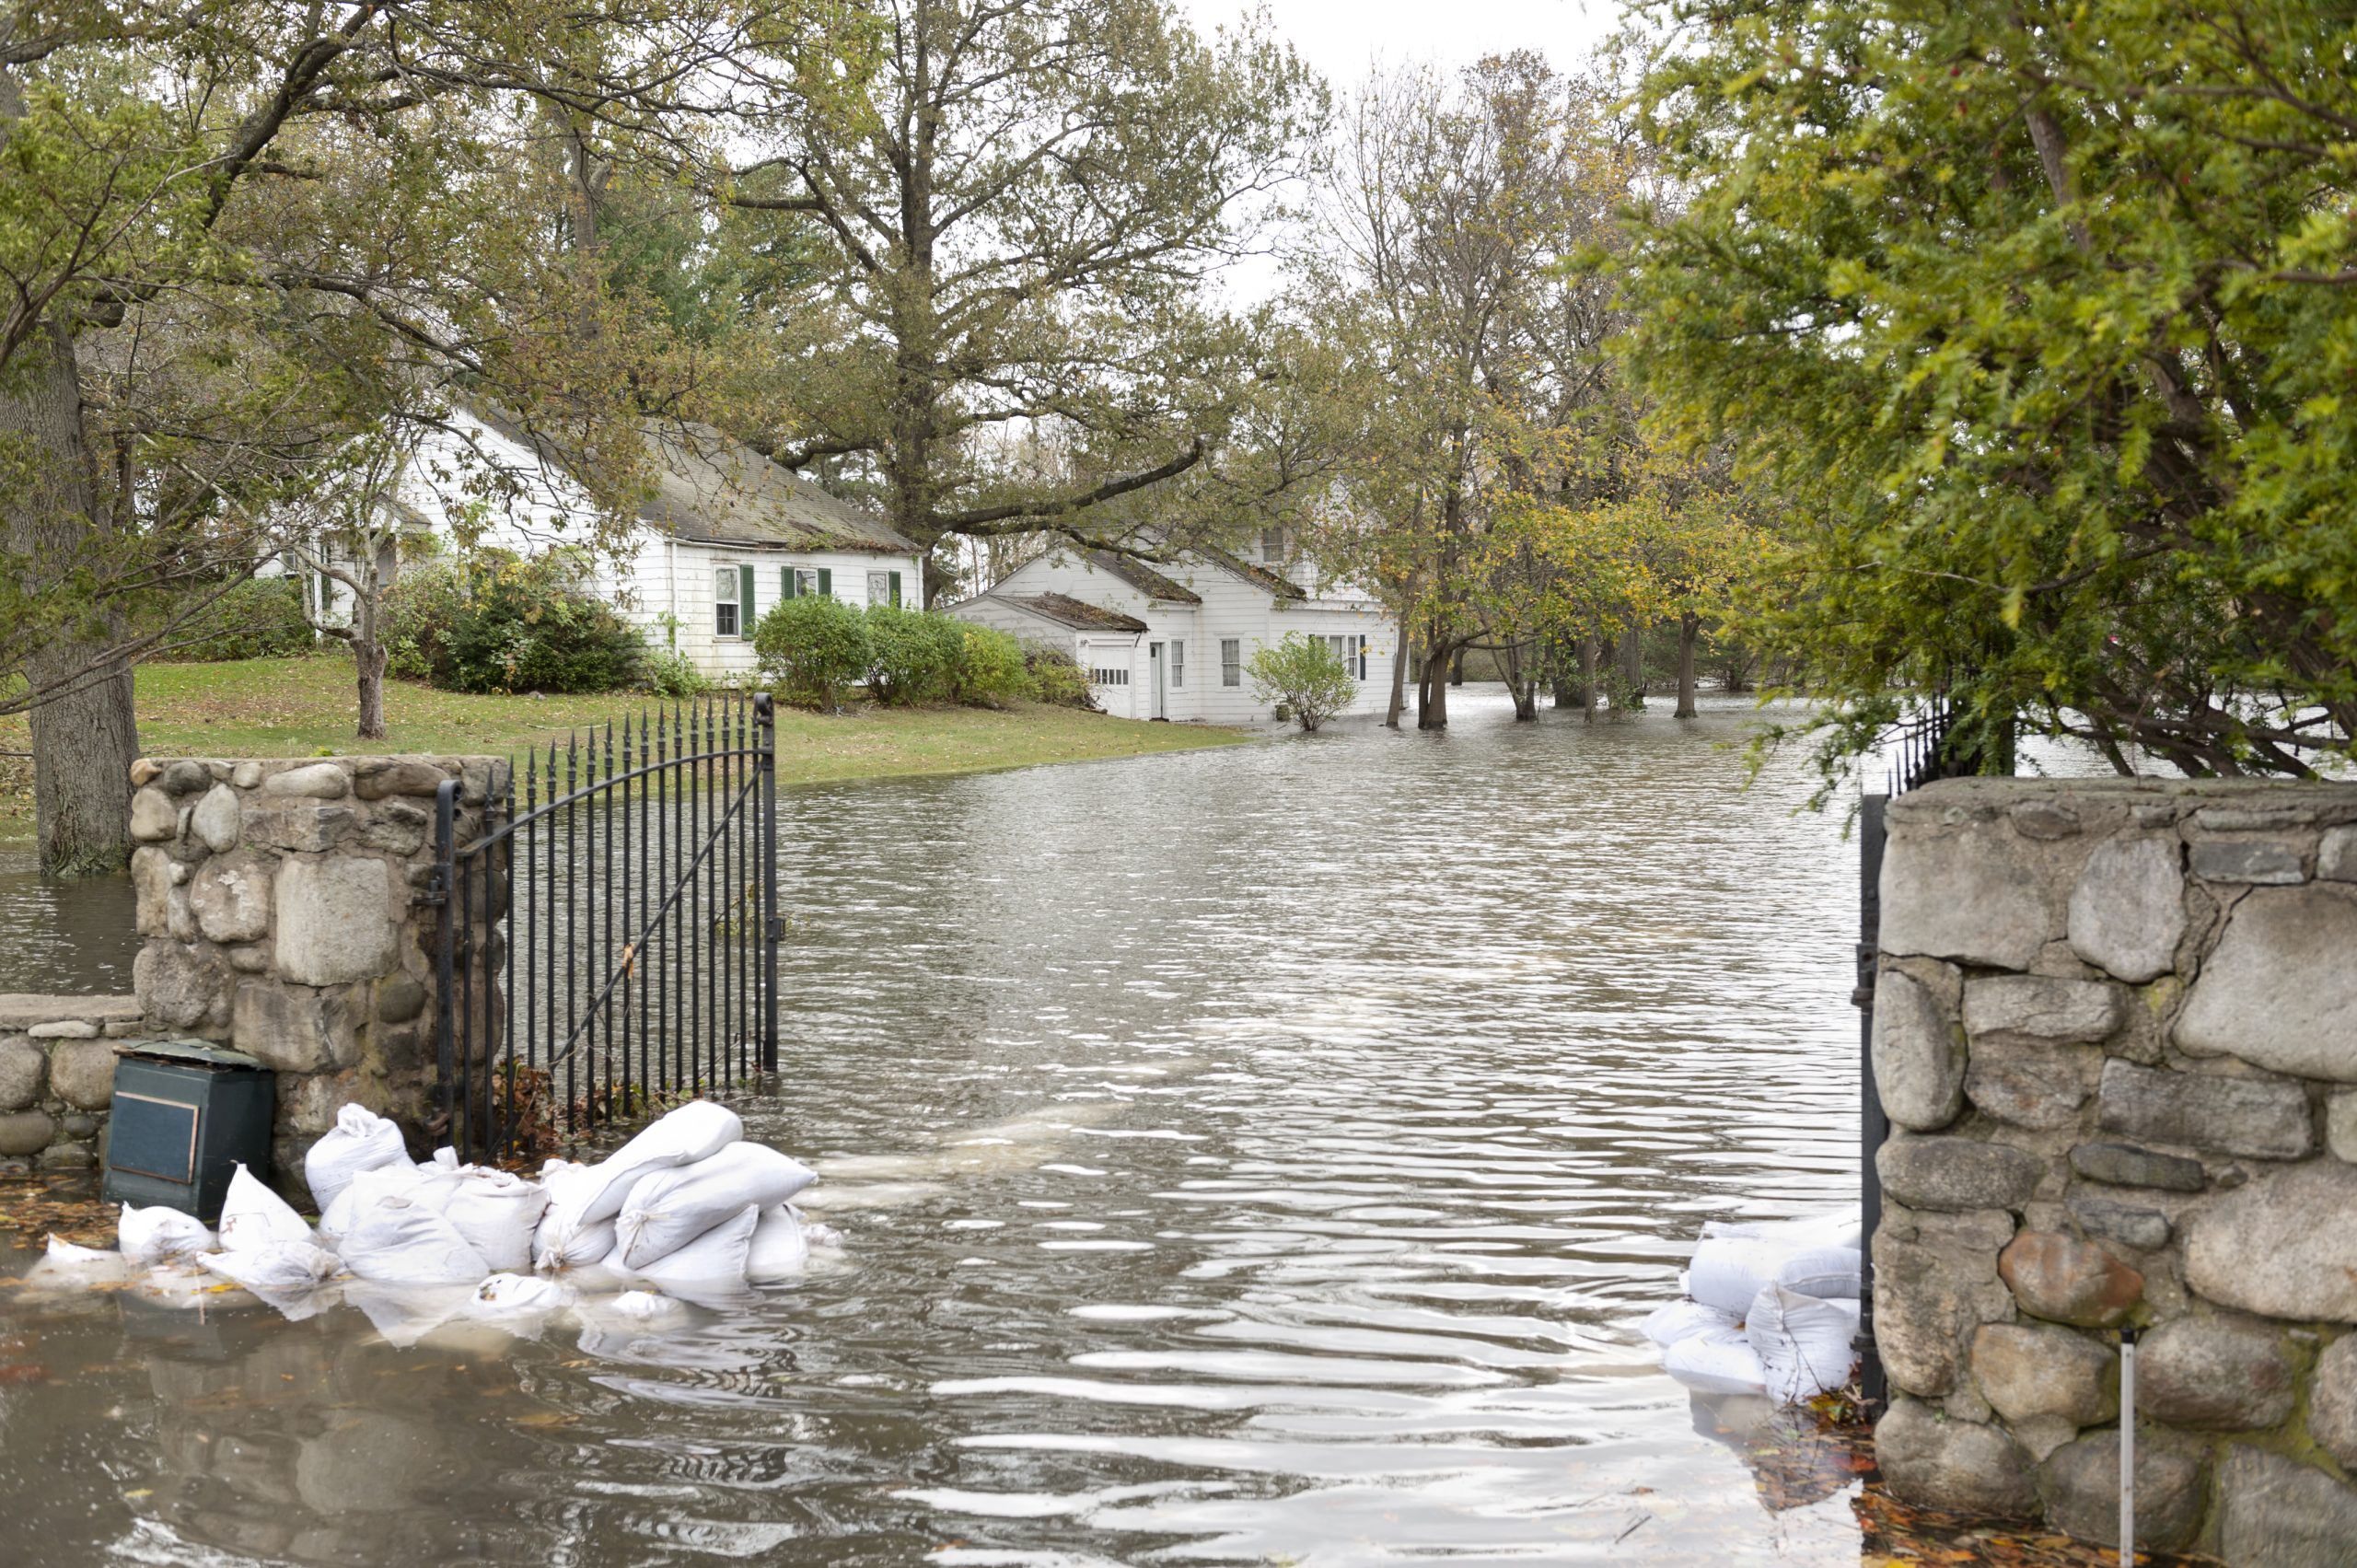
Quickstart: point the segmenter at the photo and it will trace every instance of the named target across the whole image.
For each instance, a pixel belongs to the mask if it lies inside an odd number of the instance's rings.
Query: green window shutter
[[[792,598],[795,595],[795,573],[790,563],[780,566],[781,601]]]
[[[831,573],[830,569],[822,567],[817,571],[817,581],[818,592],[822,596],[831,594]]]
[[[899,572],[895,571],[888,574],[889,585],[889,599],[892,606],[899,609],[902,602],[902,575]]]
[[[739,567],[740,584],[740,634],[749,638],[758,621],[755,600],[755,569],[749,563]]]

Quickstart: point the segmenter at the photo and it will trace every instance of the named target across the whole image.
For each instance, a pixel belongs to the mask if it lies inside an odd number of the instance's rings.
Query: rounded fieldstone
[[[273,882],[269,869],[250,854],[212,861],[197,875],[189,896],[194,916],[204,935],[217,943],[229,944],[257,941],[270,934]]]
[[[52,1091],[69,1105],[87,1110],[105,1109],[111,1101],[114,1073],[117,1059],[110,1043],[99,1040],[67,1041],[55,1048],[51,1055],[50,1080]]]
[[[389,1023],[402,1023],[416,1017],[424,1008],[427,993],[422,982],[405,972],[383,982],[379,988],[377,1000],[377,1016],[382,1021]]]
[[[24,1041],[0,1042],[0,1111],[17,1110],[33,1105],[41,1096],[47,1072],[47,1052]]]
[[[2104,1546],[2118,1547],[2120,1473],[2119,1433],[2115,1430],[2088,1435],[2056,1450],[2038,1467],[2038,1482],[2050,1526],[2078,1539]],[[2183,1550],[2199,1533],[2204,1508],[2203,1468],[2199,1457],[2159,1446],[2140,1436],[2135,1461],[2137,1547],[2169,1551]]]
[[[2266,1323],[2230,1318],[2193,1318],[2172,1321],[2144,1337],[2138,1348],[2138,1400],[2141,1411],[2169,1425],[2212,1431],[2252,1430],[2275,1426],[2291,1415],[2295,1397],[2294,1374],[2277,1330]]]
[[[2135,836],[2109,839],[2096,849],[2069,898],[2065,931],[2073,951],[2083,959],[2127,981],[2142,983],[2169,971],[2186,927],[2179,846],[2174,837]]]
[[[1879,945],[1886,953],[1924,956],[2011,970],[2026,969],[2048,941],[2061,935],[2062,911],[2052,874],[2053,853],[2018,835],[2004,822],[1968,820],[1952,829],[1906,823],[1896,824],[1885,850]]]
[[[248,761],[238,763],[231,771],[230,781],[234,787],[242,790],[250,790],[260,784],[263,775],[261,764],[258,761]]]
[[[2323,1568],[2357,1562],[2357,1492],[2319,1469],[2277,1454],[2237,1443],[2228,1449],[2218,1477],[2217,1554],[2235,1568]]]
[[[1876,1168],[1887,1196],[1907,1207],[1950,1212],[1990,1209],[2018,1210],[2035,1193],[2045,1164],[2025,1150],[1959,1137],[1928,1137],[1895,1134],[1876,1155]]]
[[[41,1170],[82,1170],[93,1168],[97,1164],[96,1152],[87,1144],[68,1142],[57,1142],[41,1151],[36,1162]]]
[[[1962,1214],[1916,1213],[1893,1206],[1886,1209],[1883,1222],[1872,1239],[1875,1262],[1875,1332],[1886,1371],[1894,1387],[1918,1395],[1947,1395],[1970,1388],[1962,1367],[1969,1332],[1977,1324],[2011,1318],[2014,1307],[1994,1267],[1998,1253],[2014,1233],[2013,1217],[2000,1210]]]
[[[1997,1427],[1945,1419],[1919,1400],[1897,1398],[1875,1429],[1875,1458],[1886,1483],[1894,1495],[1917,1506],[2017,1518],[2035,1516],[2038,1504],[2028,1455],[2006,1434]]]
[[[144,842],[157,842],[176,837],[179,828],[179,815],[171,800],[153,785],[137,790],[134,795],[130,811],[129,825],[133,838]]]
[[[0,1155],[23,1156],[35,1155],[49,1145],[55,1134],[54,1123],[47,1114],[36,1109],[0,1115]]]
[[[92,1138],[99,1132],[101,1124],[97,1117],[87,1112],[75,1111],[68,1113],[60,1118],[60,1127],[64,1139],[81,1141]]]
[[[144,758],[135,759],[129,770],[129,780],[134,789],[148,784],[162,773],[162,767],[151,759]]]
[[[2320,842],[2317,859],[2317,875],[2322,880],[2357,881],[2357,824],[2345,824],[2327,830]]]
[[[1871,1059],[1875,1086],[1884,1109],[1893,1124],[1919,1131],[1933,1131],[1953,1121],[1961,1109],[1967,1057],[1964,1037],[1930,989],[1905,973],[1891,970],[1877,977],[1872,1016]]]
[[[1976,1049],[1985,1040],[2037,1045],[2096,1042],[2116,1029],[2123,1014],[2119,989],[2112,982],[2027,975],[1974,977],[1964,983],[1963,1024]]]
[[[1988,1324],[1975,1330],[1971,1353],[1972,1369],[1981,1393],[1995,1411],[2014,1424],[2043,1417],[2060,1418],[2075,1429],[2111,1421],[2118,1413],[2118,1361],[2114,1351],[2070,1330],[2041,1325]]]
[[[2311,1383],[2311,1404],[2308,1421],[2310,1435],[2347,1469],[2357,1470],[2357,1334],[2335,1341],[2319,1355]]]
[[[2123,1320],[2143,1295],[2143,1275],[2113,1259],[2096,1245],[2060,1232],[2025,1230],[2000,1253],[1997,1270],[2022,1310],[2033,1317],[2082,1327],[2113,1327]]]
[[[295,796],[322,799],[340,799],[349,792],[350,781],[344,768],[333,762],[319,762],[291,769],[270,776],[261,784],[261,793],[267,796]]]
[[[212,782],[210,772],[201,761],[184,759],[173,761],[164,767],[160,786],[169,795],[183,796],[207,787]]]
[[[2083,1191],[2072,1192],[2066,1202],[2071,1217],[2087,1233],[2142,1250],[2155,1250],[2166,1245],[2173,1230],[2167,1216],[2158,1212],[2127,1205]]]
[[[1985,1042],[1973,1047],[1964,1086],[1967,1098],[1986,1115],[2013,1126],[2035,1129],[2076,1127],[2081,1107],[2093,1092],[2096,1051],[2085,1047],[2028,1047]]]
[[[449,776],[441,767],[413,760],[401,761],[383,760],[355,770],[354,792],[362,800],[379,800],[397,796],[432,796]]]
[[[2212,1200],[2185,1225],[2186,1283],[2212,1302],[2270,1317],[2305,1321],[2357,1322],[2357,1167],[2325,1159],[2273,1170]]]
[[[241,809],[238,795],[229,784],[214,785],[197,804],[191,816],[191,830],[215,854],[224,854],[235,847],[239,838]]]
[[[2235,905],[2212,952],[2205,959],[2175,1026],[2174,1038],[2179,1048],[2195,1054],[2231,1054],[2259,1067],[2300,1076],[2357,1083],[2357,1030],[2349,1026],[2357,1014],[2357,966],[2348,959],[2357,948],[2357,888],[2338,884],[2313,884],[2297,888],[2255,889]]]

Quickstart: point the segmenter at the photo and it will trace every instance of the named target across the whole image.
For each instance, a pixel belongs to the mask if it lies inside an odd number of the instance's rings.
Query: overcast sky
[[[1421,58],[1462,64],[1489,53],[1527,47],[1538,49],[1561,66],[1587,53],[1616,25],[1621,10],[1618,0],[1266,0],[1274,29],[1292,41],[1308,64],[1339,89],[1357,86],[1376,60],[1392,66]],[[1179,0],[1185,9],[1203,29],[1236,19],[1248,8],[1243,0]]]

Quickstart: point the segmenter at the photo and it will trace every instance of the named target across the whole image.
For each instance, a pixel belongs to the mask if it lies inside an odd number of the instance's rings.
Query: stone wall
[[[138,1002],[123,996],[60,996],[0,993],[0,1176],[20,1176],[39,1170],[83,1170],[97,1166],[111,1090],[116,1040],[143,1034]]]
[[[440,912],[424,899],[432,885],[434,795],[444,779],[459,779],[459,842],[481,832],[485,801],[505,796],[508,764],[495,758],[354,758],[261,761],[143,759],[133,766],[133,877],[143,947],[134,965],[134,988],[148,1032],[223,1040],[278,1071],[274,1178],[282,1189],[301,1196],[301,1156],[348,1100],[401,1121],[423,1153],[435,1086],[433,1024]]]
[[[1875,1332],[1894,1394],[1876,1437],[1882,1471],[1900,1497],[1928,1504],[2033,1517],[2082,1539],[2117,1544],[2119,1327],[2139,1327],[2139,1547],[2205,1549],[2236,1566],[2357,1562],[2357,785],[1966,780],[1931,785],[1889,807],[1871,1058],[1894,1131],[1877,1160],[1887,1207],[1874,1243]]]

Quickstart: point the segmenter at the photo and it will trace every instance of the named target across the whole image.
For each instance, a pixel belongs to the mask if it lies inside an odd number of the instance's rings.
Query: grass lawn
[[[323,657],[142,666],[135,674],[141,747],[147,755],[226,758],[415,752],[510,754],[636,711],[650,700],[630,693],[540,698],[457,694],[410,682],[388,682],[388,738],[365,744],[354,738],[354,688],[347,658]],[[1008,713],[970,708],[888,709],[861,707],[835,717],[781,707],[777,717],[781,784],[864,778],[947,774],[1237,744],[1250,737],[1225,727],[1120,720],[1068,708],[1023,703]],[[30,763],[0,756],[0,838],[30,834]],[[0,717],[0,752],[29,748],[26,719]]]

